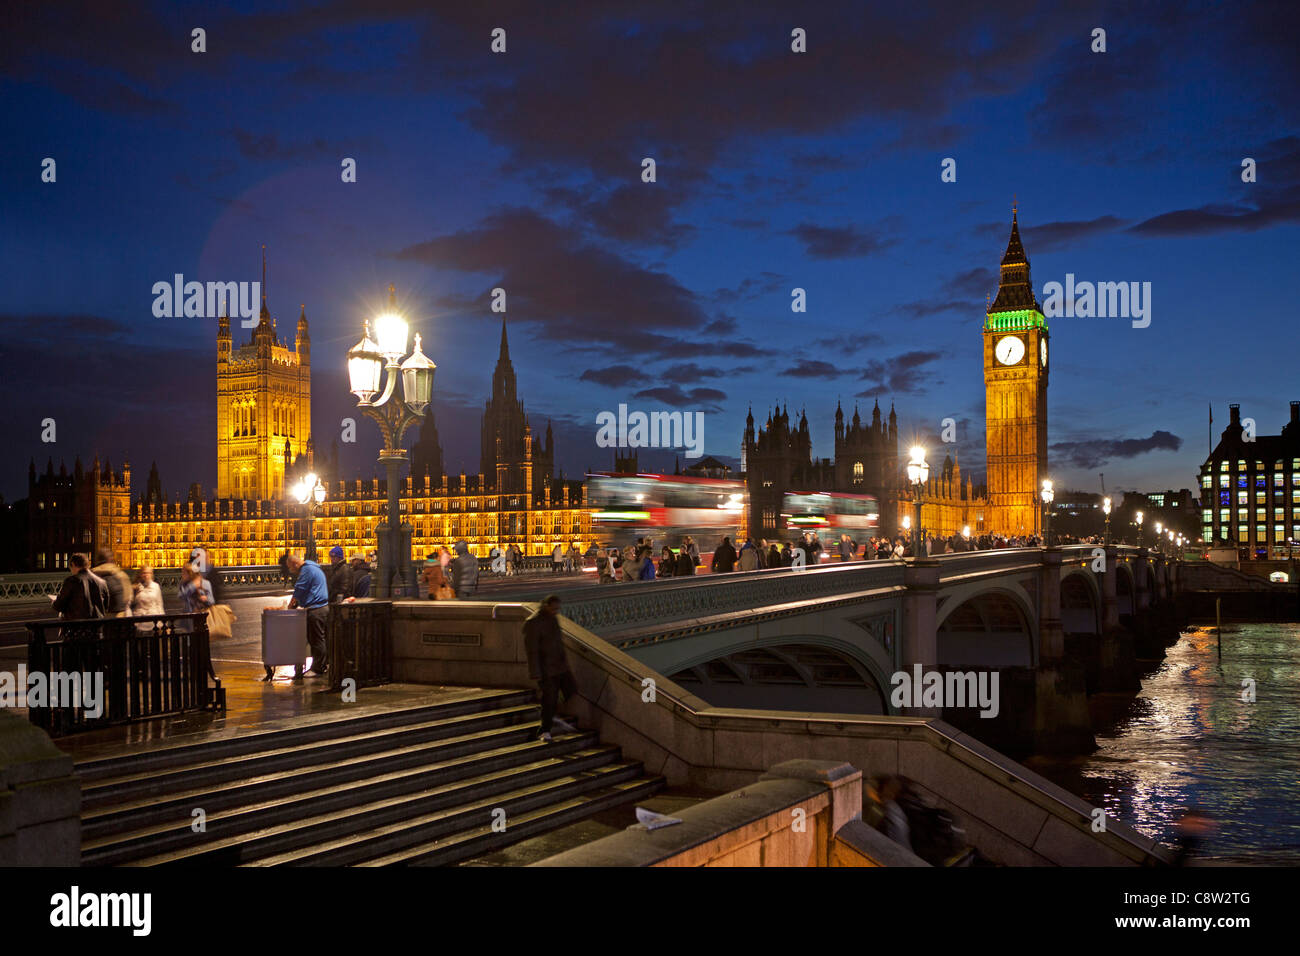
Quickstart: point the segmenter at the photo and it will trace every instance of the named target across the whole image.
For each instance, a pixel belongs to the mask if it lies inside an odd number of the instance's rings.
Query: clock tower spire
[[[994,532],[1009,536],[1039,534],[1041,529],[1040,482],[1047,474],[1048,327],[1033,291],[1028,260],[1018,229],[1018,211],[1014,205],[1009,241],[1001,263],[997,295],[987,307],[983,331],[984,374],[986,389],[986,433],[989,510],[986,526]]]

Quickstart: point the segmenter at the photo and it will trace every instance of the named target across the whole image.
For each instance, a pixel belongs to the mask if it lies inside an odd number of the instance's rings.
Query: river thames
[[[1225,627],[1221,663],[1213,627],[1186,632],[1155,671],[1146,675],[1136,698],[1103,698],[1093,703],[1098,751],[1070,764],[1032,760],[1032,767],[1116,818],[1172,847],[1176,841],[1176,821],[1187,808],[1196,807],[1213,818],[1215,824],[1196,857],[1196,863],[1224,865],[1294,865],[1300,862],[1300,623],[1255,623]],[[1243,699],[1253,683],[1255,701]]]

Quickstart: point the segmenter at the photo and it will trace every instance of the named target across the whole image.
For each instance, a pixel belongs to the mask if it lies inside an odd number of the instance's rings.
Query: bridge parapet
[[[564,603],[564,615],[589,630],[603,635],[651,623],[666,623],[713,615],[740,612],[757,607],[844,596],[851,593],[902,587],[906,565],[900,561],[856,562],[795,569],[780,569],[704,576],[649,585],[637,583],[606,585],[597,592],[573,592]]]

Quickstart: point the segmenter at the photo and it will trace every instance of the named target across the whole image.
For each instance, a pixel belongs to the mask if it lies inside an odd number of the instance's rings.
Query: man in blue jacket
[[[327,673],[326,638],[329,609],[329,588],[325,574],[315,561],[305,560],[298,554],[290,554],[287,559],[288,572],[296,578],[289,607],[306,609],[307,616],[307,639],[311,650],[312,666],[309,672],[321,677]]]

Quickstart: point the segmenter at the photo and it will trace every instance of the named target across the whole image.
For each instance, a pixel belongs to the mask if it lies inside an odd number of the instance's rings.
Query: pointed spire
[[[999,287],[995,300],[987,307],[988,315],[996,312],[1030,310],[1040,311],[1033,290],[1028,259],[1019,233],[1017,208],[1013,202],[1013,218],[1007,247],[1001,261]]]
[[[502,321],[500,345],[499,356],[499,361],[509,361],[508,343],[505,317],[503,317]]]

